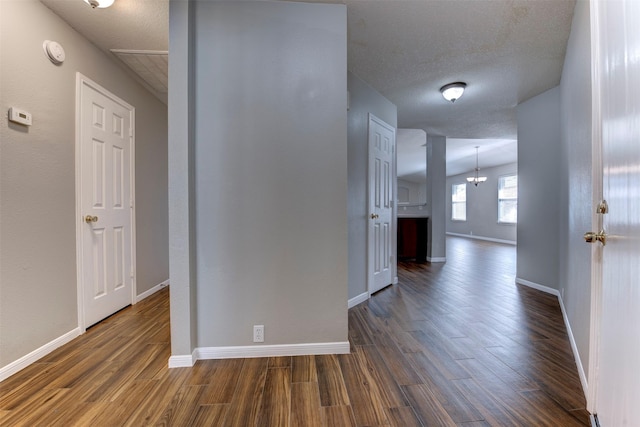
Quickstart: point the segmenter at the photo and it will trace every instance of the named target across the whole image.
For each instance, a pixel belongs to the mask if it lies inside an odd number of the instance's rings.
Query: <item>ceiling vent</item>
[[[117,49],[111,49],[111,52],[115,55],[141,78],[148,86],[159,94],[167,95],[168,90],[168,51],[162,51],[131,50]]]

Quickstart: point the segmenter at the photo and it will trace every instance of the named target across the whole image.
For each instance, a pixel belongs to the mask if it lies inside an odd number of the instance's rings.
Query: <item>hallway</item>
[[[589,425],[589,416],[585,408],[585,401],[557,297],[515,284],[516,250],[513,246],[455,237],[447,237],[447,262],[443,264],[422,264],[402,263],[399,267],[399,285],[375,295],[368,304],[350,310],[350,326],[366,331],[367,335],[357,336],[352,332],[352,342],[356,344],[375,344],[391,371],[397,370],[396,379],[401,378],[400,370],[417,373],[418,379],[411,377],[401,388],[424,425],[450,425],[449,420],[461,426],[556,426]],[[399,351],[387,352],[380,350],[384,342],[395,344]]]
[[[368,301],[349,310],[349,337],[352,347],[350,355],[308,356],[198,361],[193,368],[168,369],[169,345],[169,301],[167,288],[100,323],[80,337],[0,384],[0,425],[95,426],[143,425],[206,426],[369,426],[376,425],[419,426],[572,426],[589,425],[584,399],[559,306],[556,297],[515,285],[515,247],[449,236],[446,264],[400,264],[398,285],[381,290]]]

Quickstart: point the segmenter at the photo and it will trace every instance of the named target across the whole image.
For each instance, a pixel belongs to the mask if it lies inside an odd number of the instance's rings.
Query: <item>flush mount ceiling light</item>
[[[467,177],[467,179],[468,183],[473,184],[477,187],[479,183],[484,182],[487,180],[487,176],[479,176],[479,172],[480,168],[479,169],[478,154],[479,146],[476,146],[476,162],[475,175],[471,177]]]
[[[86,1],[84,2],[88,4],[93,8],[106,8],[110,6],[114,3],[115,0],[83,0]]]
[[[462,82],[456,82],[445,85],[439,89],[445,100],[449,101],[453,103],[462,96],[466,87],[466,83]]]

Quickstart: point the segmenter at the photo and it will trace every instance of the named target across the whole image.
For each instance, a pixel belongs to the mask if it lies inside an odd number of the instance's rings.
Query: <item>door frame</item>
[[[81,155],[82,143],[81,136],[82,90],[83,86],[87,86],[125,108],[129,112],[130,124],[130,166],[129,171],[130,193],[131,237],[131,267],[132,271],[131,304],[136,304],[136,249],[135,194],[135,108],[103,87],[77,71],[76,76],[75,146],[75,194],[76,248],[77,290],[78,324],[81,334],[86,331],[85,313],[83,267],[82,259],[83,259],[84,246],[82,235],[84,223],[81,202],[82,189],[81,170]]]
[[[371,148],[370,144],[371,124],[374,122],[393,131],[394,137],[393,147],[392,149],[393,153],[391,177],[392,181],[391,214],[391,234],[390,243],[391,247],[389,252],[393,258],[393,262],[390,262],[391,276],[391,284],[397,284],[398,280],[397,275],[397,204],[396,196],[397,180],[397,159],[396,140],[397,132],[396,128],[390,125],[372,113],[368,113],[367,130],[367,211],[364,219],[365,219],[367,226],[367,294],[371,296],[374,283],[373,263],[374,253],[372,243],[372,225],[369,216],[373,209],[370,196],[371,192],[372,179],[371,174]]]

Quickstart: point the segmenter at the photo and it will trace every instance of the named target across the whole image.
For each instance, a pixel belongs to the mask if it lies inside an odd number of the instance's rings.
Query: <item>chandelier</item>
[[[479,176],[479,172],[480,168],[479,169],[478,154],[479,146],[475,146],[476,152],[476,163],[475,172],[474,176],[468,177],[467,178],[468,183],[472,183],[477,187],[479,183],[484,182],[487,180],[487,176]]]

